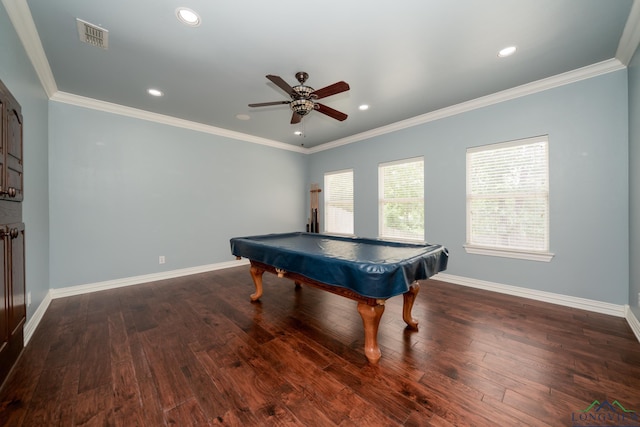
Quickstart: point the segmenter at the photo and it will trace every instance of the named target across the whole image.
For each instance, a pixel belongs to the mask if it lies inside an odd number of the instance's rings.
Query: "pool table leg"
[[[408,326],[413,329],[418,330],[418,321],[412,317],[412,309],[416,298],[420,289],[420,284],[416,281],[409,286],[409,291],[403,294],[403,319]]]
[[[385,306],[380,304],[373,306],[362,302],[358,302],[357,309],[363,321],[365,337],[364,350],[366,356],[370,363],[374,364],[377,363],[381,356],[381,352],[378,345],[377,336],[379,325]]]
[[[263,292],[263,283],[262,278],[265,271],[264,270],[252,265],[250,269],[250,273],[252,277],[255,286],[256,292],[250,296],[251,301],[256,301],[262,296]]]

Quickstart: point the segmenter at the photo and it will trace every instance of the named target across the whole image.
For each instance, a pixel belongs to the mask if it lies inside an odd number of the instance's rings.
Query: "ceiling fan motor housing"
[[[304,84],[304,83],[308,78],[309,77],[308,73],[301,71],[299,72],[297,72],[295,76],[296,78],[300,83],[300,84]]]

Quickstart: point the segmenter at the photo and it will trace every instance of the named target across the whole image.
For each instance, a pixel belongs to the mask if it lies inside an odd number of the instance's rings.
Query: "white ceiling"
[[[2,0],[49,94],[53,99],[80,96],[283,143],[308,148],[346,138],[512,88],[618,58],[624,66],[637,46],[639,18],[632,0],[326,0],[322,1],[208,0]],[[278,75],[294,86],[296,71],[309,72],[307,84],[317,89],[342,80],[350,83],[350,91],[325,98],[321,102],[350,116],[342,123],[316,112],[305,117],[300,125],[290,125],[291,112],[286,105],[249,109],[248,103],[288,100],[288,95],[264,77],[268,74]],[[76,17],[109,30],[109,48],[105,50],[79,42]],[[181,5],[197,11],[203,22],[193,29],[179,22],[174,12]],[[507,58],[497,58],[498,50],[509,45],[517,45],[517,54]],[[162,98],[152,98],[146,92],[151,86],[165,92]],[[249,114],[250,120],[237,120],[236,114]],[[369,111],[359,111],[359,104],[370,104]],[[294,136],[295,130],[304,130],[305,137]]]

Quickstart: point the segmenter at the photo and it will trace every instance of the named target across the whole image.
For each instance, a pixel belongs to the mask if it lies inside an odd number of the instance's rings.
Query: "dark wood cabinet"
[[[4,303],[0,308],[2,315],[0,319],[0,330],[2,334],[0,346],[0,384],[6,376],[22,351],[24,341],[23,336],[24,325],[26,320],[25,287],[24,240],[24,223],[0,225],[0,263],[3,273]]]
[[[0,132],[2,136],[0,139],[0,199],[6,199],[14,201],[23,201],[23,162],[22,125],[22,116],[20,106],[5,86],[0,82],[0,104],[1,109]]]
[[[23,151],[22,136],[23,126],[20,106],[4,85],[0,81],[0,273],[3,291],[0,295],[0,385],[2,384],[22,351],[24,344],[23,331],[26,320],[25,257],[25,226],[22,219],[23,181]]]

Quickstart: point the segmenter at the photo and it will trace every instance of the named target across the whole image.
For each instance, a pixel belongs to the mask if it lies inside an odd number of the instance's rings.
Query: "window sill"
[[[553,253],[545,252],[522,251],[496,248],[484,247],[464,244],[463,246],[466,252],[470,254],[493,256],[511,258],[528,260],[533,261],[550,262],[554,255]]]

